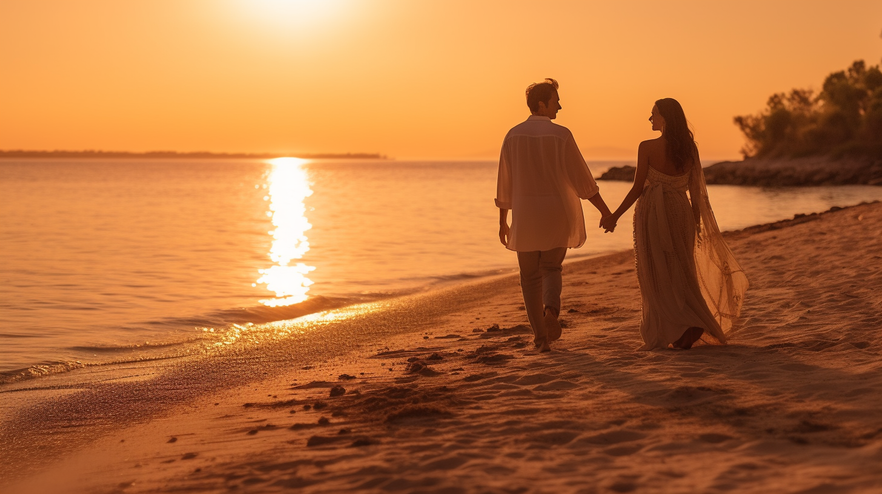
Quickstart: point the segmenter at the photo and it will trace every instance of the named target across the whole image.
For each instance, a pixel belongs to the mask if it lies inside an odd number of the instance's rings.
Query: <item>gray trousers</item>
[[[521,284],[525,307],[534,334],[541,339],[547,334],[544,323],[544,306],[553,307],[559,311],[561,306],[562,275],[561,277],[562,264],[568,248],[562,247],[546,251],[517,252]]]

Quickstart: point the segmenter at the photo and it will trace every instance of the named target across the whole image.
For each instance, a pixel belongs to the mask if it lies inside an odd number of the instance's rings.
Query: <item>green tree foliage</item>
[[[847,70],[831,73],[824,82],[820,93],[816,94],[810,89],[794,89],[787,93],[778,93],[770,97],[764,110],[756,115],[735,116],[734,122],[745,135],[746,143],[741,151],[744,157],[796,157],[814,155],[857,155],[882,157],[882,72],[878,66],[867,67],[863,60],[857,60]]]

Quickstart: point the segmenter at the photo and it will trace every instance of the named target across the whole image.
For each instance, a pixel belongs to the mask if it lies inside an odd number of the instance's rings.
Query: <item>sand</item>
[[[728,346],[639,352],[640,301],[631,251],[565,265],[561,338],[546,355],[533,350],[516,277],[509,276],[440,293],[414,296],[359,318],[372,327],[398,327],[304,369],[292,358],[290,365],[242,361],[268,372],[260,378],[232,380],[229,386],[210,387],[154,410],[146,400],[128,399],[113,406],[154,411],[106,423],[107,413],[57,407],[69,394],[28,405],[3,424],[2,492],[334,492],[638,492],[841,493],[882,491],[882,203],[873,203],[730,233],[727,240],[752,281],[740,325],[731,331]],[[98,432],[77,435],[66,448],[45,439],[62,428]],[[142,380],[171,386],[162,372],[183,376],[185,371],[170,367]],[[46,420],[29,420],[21,413],[45,412]]]

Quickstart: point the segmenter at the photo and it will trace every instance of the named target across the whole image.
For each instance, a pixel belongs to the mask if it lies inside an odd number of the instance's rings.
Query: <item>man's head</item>
[[[530,84],[526,90],[527,105],[533,115],[546,116],[552,119],[556,118],[557,112],[561,109],[558,91],[559,83],[555,80],[547,77],[544,82]]]

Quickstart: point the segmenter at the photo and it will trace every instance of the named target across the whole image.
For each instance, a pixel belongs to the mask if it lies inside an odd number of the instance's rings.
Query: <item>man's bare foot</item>
[[[540,345],[537,347],[539,352],[542,353],[550,352],[552,350],[551,349],[547,341],[542,341]]]
[[[536,328],[533,328],[534,332],[534,337],[533,342],[535,347],[537,348],[541,347],[544,343],[548,341],[548,333],[547,328],[543,327],[537,331]]]
[[[553,342],[561,338],[562,330],[558,320],[559,311],[552,307],[545,307],[544,316],[544,320],[549,342]]]
[[[704,328],[693,327],[689,327],[678,340],[673,343],[674,348],[686,349],[690,349],[696,341],[700,339],[704,332]]]

